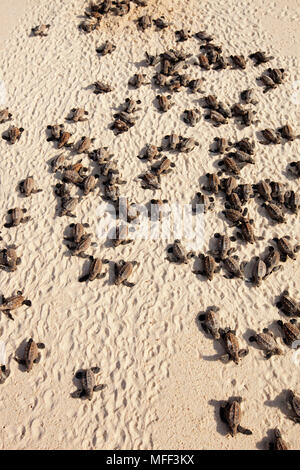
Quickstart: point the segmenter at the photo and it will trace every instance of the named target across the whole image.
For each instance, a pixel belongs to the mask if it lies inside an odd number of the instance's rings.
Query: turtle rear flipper
[[[227,424],[227,420],[226,418],[225,411],[226,407],[225,406],[221,406],[220,408],[219,415],[220,413],[220,417],[222,421],[223,422]]]
[[[246,356],[247,354],[248,356],[249,350],[247,349],[241,349],[238,353],[239,357],[242,358]]]
[[[82,390],[77,390],[73,392],[72,391],[71,396],[73,398],[80,398],[82,395]]]
[[[37,343],[37,347],[40,349],[45,349],[45,344],[43,343]]]
[[[104,384],[100,384],[95,386],[94,385],[93,391],[95,392],[102,391],[105,387],[106,389],[106,385]]]
[[[89,275],[88,274],[79,278],[79,282],[85,282],[89,279]]]
[[[243,427],[240,425],[237,426],[237,431],[245,435],[251,435],[253,434],[251,430],[248,429]]]

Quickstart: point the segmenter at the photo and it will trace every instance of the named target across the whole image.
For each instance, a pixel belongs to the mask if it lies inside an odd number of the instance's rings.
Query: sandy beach
[[[1,271],[1,294],[7,297],[21,289],[33,305],[17,310],[12,321],[0,311],[0,340],[5,344],[7,361],[11,374],[1,387],[0,449],[111,449],[116,450],[179,449],[266,450],[277,426],[292,449],[300,449],[299,425],[287,418],[286,393],[289,388],[300,394],[300,353],[285,345],[277,321],[289,320],[275,305],[285,288],[299,302],[300,252],[295,260],[289,259],[257,287],[243,279],[225,279],[223,268],[211,281],[192,272],[198,261],[192,258],[187,264],[170,263],[166,258],[168,245],[174,240],[139,240],[114,248],[108,240],[97,237],[102,190],[98,184],[94,192],[84,197],[75,210],[76,218],[59,217],[59,200],[53,191],[61,173],[52,173],[49,162],[60,153],[54,142],[47,142],[47,126],[63,123],[76,144],[83,135],[93,138],[92,148],[108,147],[126,183],[119,190],[132,203],[145,204],[155,197],[182,205],[190,203],[206,181],[205,174],[217,171],[221,156],[208,151],[215,137],[225,137],[234,142],[246,137],[256,141],[255,163],[242,169],[238,182],[255,184],[264,179],[284,183],[286,190],[299,191],[299,180],[288,175],[287,164],[299,160],[299,140],[272,145],[260,145],[259,131],[266,128],[276,129],[288,122],[299,135],[300,0],[226,0],[201,2],[197,0],[149,0],[147,7],[133,7],[128,16],[105,18],[97,31],[87,34],[77,28],[89,3],[83,0],[34,1],[0,0],[0,109],[8,106],[14,120],[0,125],[1,135],[12,125],[25,128],[20,140],[14,146],[0,138],[1,249],[14,244],[22,261],[15,272]],[[143,73],[151,81],[156,69],[145,65],[145,52],[155,55],[176,47],[191,55],[186,72],[194,78],[205,78],[202,93],[192,94],[185,88],[178,93],[171,93],[174,105],[167,113],[159,113],[155,96],[161,92],[152,84],[136,89],[128,87],[128,80],[136,73]],[[257,198],[252,198],[247,205],[258,240],[253,244],[234,242],[240,262],[262,255],[275,237],[290,235],[293,247],[300,243],[299,215],[284,209],[285,223],[275,224],[266,214]],[[246,69],[204,70],[192,63],[199,53],[200,42],[192,37],[177,45],[174,32],[183,28],[195,32],[207,30],[223,48],[224,56],[265,51],[275,59],[258,67],[248,58]],[[196,139],[199,144],[191,153],[162,152],[176,165],[169,174],[162,176],[161,191],[143,190],[138,176],[152,166],[136,157],[148,142],[160,147],[163,137],[172,133]],[[240,102],[240,92],[248,88],[256,90],[255,123],[248,127],[240,126],[231,118],[226,125],[215,127],[204,119],[205,111],[199,104],[200,99],[209,94],[230,105]],[[220,326],[235,329],[241,348],[249,348],[249,354],[238,363],[223,364],[218,358],[225,351],[219,343],[203,332],[197,321],[198,314],[213,305],[219,306]],[[87,254],[110,260],[104,267],[105,278],[80,284],[77,279],[88,270],[89,260],[71,255],[63,239],[71,222],[87,223],[94,242]],[[219,416],[219,404],[235,396],[242,396],[242,425],[252,430],[252,435],[228,436],[228,429]],[[207,253],[215,233],[235,234],[223,214],[224,198],[217,194],[214,210],[205,214],[204,242],[201,251]],[[71,398],[79,383],[73,376],[79,368],[100,367],[96,381],[107,386],[90,400]],[[140,101],[136,124],[126,132],[116,136],[110,128],[114,112],[129,97]],[[249,341],[250,336],[268,327],[273,332],[284,354],[265,360],[263,351]],[[28,374],[14,360],[14,356],[24,353],[24,344],[31,337],[46,344],[39,361]],[[130,279],[135,287],[115,286],[113,262],[122,260],[139,262]],[[266,94],[256,79],[269,67],[284,68],[287,74],[284,82]],[[145,13],[157,18],[163,15],[172,25],[164,31],[152,27],[142,32],[137,28],[136,19]],[[5,228],[7,210],[16,207],[26,208],[31,220],[17,227]],[[31,174],[42,191],[25,199],[19,192],[18,183]],[[89,157],[65,148],[69,164],[81,159],[89,174],[98,172],[97,166]],[[88,113],[88,121],[75,123],[64,120],[73,108],[84,108]],[[182,120],[184,110],[198,107],[201,119],[193,128]],[[95,95],[91,86],[98,79],[112,86],[112,93]],[[43,23],[51,25],[47,37],[30,37],[31,28]],[[114,52],[102,57],[94,51],[108,39],[117,46]],[[74,187],[71,195],[82,196],[81,190]]]

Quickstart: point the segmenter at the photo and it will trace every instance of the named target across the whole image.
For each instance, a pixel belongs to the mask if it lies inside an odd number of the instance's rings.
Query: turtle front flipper
[[[45,349],[45,344],[43,343],[37,343],[37,347],[40,349]]]
[[[129,281],[124,281],[123,284],[124,285],[128,287],[130,287],[130,288],[135,286],[135,283],[127,282]]]
[[[84,259],[88,258],[90,256],[88,254],[81,252],[81,254],[80,252],[78,256]]]
[[[10,320],[14,321],[14,318],[9,310],[5,310],[7,311],[3,311],[3,312]]]
[[[91,368],[91,371],[95,374],[99,373],[100,372],[100,368],[97,366],[95,366]]]
[[[244,434],[245,435],[251,435],[253,434],[251,430],[248,429],[243,427],[239,424],[237,427],[237,431],[240,433]]]
[[[79,282],[85,282],[89,279],[89,275],[84,275],[86,276],[83,276],[79,278]]]
[[[106,389],[106,384],[101,384],[94,386],[93,391],[96,392],[103,390],[105,387]]]
[[[246,356],[247,354],[248,356],[249,350],[247,349],[243,349],[239,350],[238,354],[240,358],[242,358]]]
[[[80,371],[75,374],[75,378],[80,380],[80,378],[81,380],[83,376],[83,372],[81,371]]]

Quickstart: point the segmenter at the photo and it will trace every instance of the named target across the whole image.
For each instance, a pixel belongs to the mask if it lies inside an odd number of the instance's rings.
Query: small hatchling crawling
[[[294,415],[293,416],[289,416],[289,420],[290,419],[296,423],[300,423],[300,396],[298,396],[291,390],[289,390],[287,394],[287,403],[288,409],[294,413]]]
[[[79,243],[80,241],[86,233],[85,230],[85,228],[89,227],[89,224],[85,223],[71,223],[69,227],[71,230],[71,234],[67,237],[64,238],[64,240],[69,241],[75,243]]]
[[[274,437],[273,441],[269,443],[269,449],[273,451],[288,450],[289,450],[289,447],[287,443],[283,440],[282,435],[279,429],[275,427],[274,432]]]
[[[300,345],[300,331],[299,326],[296,319],[292,319],[288,322],[284,323],[280,320],[277,322],[278,326],[282,329],[283,335],[284,335],[283,340],[286,345],[292,347],[293,349],[297,349]]]
[[[195,253],[193,251],[189,251],[189,253],[183,246],[180,240],[176,239],[171,247],[169,247],[167,251],[168,255],[167,259],[171,262],[173,262],[181,264],[187,264],[189,260],[193,257],[195,257]]]
[[[199,322],[201,322],[201,325],[205,333],[210,334],[213,338],[217,340],[220,338],[219,325],[219,320],[216,314],[220,309],[216,306],[212,306],[207,309],[205,313],[199,315],[198,318]]]
[[[177,149],[179,152],[188,153],[194,150],[195,148],[195,147],[199,146],[199,142],[195,141],[195,139],[191,137],[190,138],[186,137],[180,137],[180,140]]]
[[[214,277],[214,274],[220,271],[220,267],[217,267],[216,264],[214,257],[209,254],[207,255],[202,254],[204,253],[199,253],[199,259],[201,263],[201,269],[192,271],[194,274],[199,275],[205,276],[209,281],[212,281]]]
[[[245,69],[247,64],[247,59],[243,56],[245,55],[231,55],[230,58],[232,61],[234,67],[241,69]]]
[[[11,120],[12,118],[12,114],[10,113],[8,108],[6,108],[1,110],[0,111],[0,124],[4,123]]]
[[[265,351],[265,355],[266,359],[270,358],[274,355],[282,355],[283,351],[278,347],[274,334],[268,328],[264,328],[262,332],[263,333],[256,333],[252,336],[249,339],[250,342],[256,342],[259,347]]]
[[[86,136],[83,136],[80,140],[77,146],[77,153],[81,154],[82,153],[88,153],[89,150],[92,144],[95,140],[95,138],[90,138]]]
[[[226,258],[226,257],[231,255],[232,253],[236,251],[236,248],[231,247],[231,241],[235,241],[235,238],[230,237],[226,234],[222,235],[220,233],[216,233],[215,232],[214,237],[216,241],[216,246],[212,253],[214,255],[217,262]]]
[[[36,184],[33,177],[31,175],[24,180],[21,181],[19,185],[20,192],[26,197],[29,197],[30,195],[38,193],[42,191],[42,189],[38,189],[36,186]]]
[[[101,371],[99,367],[93,367],[88,369],[78,371],[75,375],[76,379],[80,380],[81,387],[77,390],[71,394],[72,398],[80,398],[85,397],[89,399],[87,400],[92,400],[94,392],[97,392],[102,390],[107,386],[103,384],[96,385],[95,378],[95,374],[97,374]]]
[[[215,202],[214,197],[210,196],[208,196],[200,192],[196,192],[196,199],[191,210],[195,213],[199,210],[197,206],[200,206],[200,211],[204,213],[205,214],[209,211],[213,210],[215,206]]]
[[[233,438],[236,436],[238,432],[247,435],[252,435],[252,431],[241,426],[240,424],[242,415],[241,407],[242,397],[238,397],[234,398],[230,398],[225,405],[220,406],[220,416],[222,421],[226,423]]]
[[[45,347],[44,343],[37,343],[31,338],[30,338],[25,347],[24,355],[23,359],[16,357],[15,358],[16,362],[26,367],[26,371],[29,372],[32,370],[34,364],[38,364],[39,363],[41,358],[41,354],[38,349],[45,349]]]
[[[243,279],[244,277],[244,270],[246,262],[242,262],[241,264],[237,255],[233,255],[235,256],[228,256],[223,259],[222,260],[222,265],[228,273],[223,276],[228,279],[239,278]]]
[[[116,45],[112,44],[110,41],[106,41],[101,47],[96,48],[96,52],[101,55],[104,56],[108,54],[110,54],[116,49]]]
[[[158,158],[162,155],[160,154],[161,150],[162,149],[152,144],[147,144],[142,154],[143,155],[138,155],[138,158],[142,160],[146,160],[151,163],[153,160]]]
[[[10,374],[10,369],[9,369],[4,365],[0,365],[0,384],[4,384],[4,383],[9,376]]]
[[[111,86],[103,82],[97,81],[93,83],[94,89],[93,93],[95,94],[99,94],[108,93],[112,91],[112,90]]]
[[[152,26],[152,20],[151,16],[147,15],[144,15],[139,18],[138,18],[137,22],[138,28],[144,31]]]
[[[227,363],[231,360],[238,365],[240,361],[240,359],[244,357],[249,353],[249,349],[240,349],[238,339],[236,335],[236,331],[229,328],[219,330],[226,352],[227,353],[223,355],[219,358],[223,363]]]
[[[2,312],[6,315],[7,315],[9,319],[14,320],[14,319],[11,313],[12,310],[16,310],[22,306],[22,305],[31,306],[31,301],[25,298],[22,291],[18,291],[16,295],[12,295],[11,297],[5,298],[2,294],[2,303],[0,306],[0,312]]]
[[[255,61],[255,66],[257,66],[263,63],[266,63],[274,59],[274,57],[272,56],[267,56],[266,52],[262,51],[258,51],[254,53],[251,53],[248,57]]]
[[[7,141],[11,143],[9,144],[14,144],[18,141],[19,141],[24,130],[22,127],[19,128],[15,126],[12,126],[7,132],[2,135],[2,138]]]
[[[44,37],[48,36],[48,31],[50,27],[50,24],[42,24],[37,26],[33,28],[32,28],[31,32],[32,36],[37,36]]]
[[[286,261],[287,257],[292,258],[290,259],[296,260],[296,254],[300,249],[300,245],[298,245],[294,247],[292,246],[291,239],[289,235],[285,235],[285,236],[280,238],[276,237],[273,239],[276,243],[279,251],[280,251],[281,255],[281,259],[282,261]]]
[[[25,213],[27,213],[27,209],[23,208],[24,209],[18,208],[14,208],[7,211],[10,216],[11,220],[9,223],[5,223],[4,226],[7,228],[15,227],[21,224],[21,223],[25,223],[29,221],[31,219],[30,216],[24,216]]]
[[[69,121],[73,121],[74,123],[88,121],[88,119],[86,116],[89,114],[88,111],[87,111],[82,108],[73,108],[71,111],[70,115],[66,118]]]
[[[300,304],[290,297],[289,294],[288,290],[286,290],[281,294],[280,299],[276,304],[276,305],[285,315],[290,316],[295,316],[300,317]]]
[[[124,260],[120,260],[122,261],[115,263],[114,267],[115,277],[114,284],[117,286],[124,285],[128,287],[133,287],[136,285],[135,284],[128,281],[128,279],[131,275],[133,271],[134,266],[137,266],[139,263],[135,261],[129,262],[125,262]]]
[[[156,176],[160,176],[161,175],[170,173],[175,166],[176,165],[172,162],[165,156],[156,164],[152,165],[151,170]]]
[[[291,162],[288,167],[288,172],[294,176],[296,177],[300,177],[300,161],[293,161],[295,162]]]
[[[277,223],[284,223],[286,220],[283,212],[281,206],[274,203],[263,203],[262,206],[263,207],[265,208],[269,217]]]
[[[191,109],[189,110],[185,110],[183,114],[183,121],[193,127],[194,126],[200,121],[200,111],[197,109]]]
[[[164,95],[157,95],[156,97],[158,105],[159,110],[162,112],[166,112],[175,104],[170,101],[171,97],[171,95],[166,96]]]
[[[128,84],[133,87],[137,89],[144,85],[147,85],[151,83],[147,81],[147,76],[144,74],[136,73],[138,74],[134,74],[134,76],[129,80]]]
[[[99,279],[103,278],[107,274],[103,273],[102,274],[102,270],[103,264],[109,263],[109,260],[105,259],[103,260],[99,258],[95,258],[91,255],[89,258],[91,262],[90,265],[88,274],[85,275],[79,278],[79,282],[94,281],[95,279]]]
[[[60,216],[67,216],[75,218],[76,216],[73,212],[73,211],[76,207],[80,201],[81,199],[77,197],[72,197],[68,194],[61,196],[61,205]],[[60,185],[58,186],[62,187],[64,186]]]
[[[254,257],[254,262],[252,270],[252,275],[249,281],[250,282],[257,287],[261,286],[262,281],[266,279],[268,275],[268,272],[267,267],[264,261],[258,256]]]
[[[280,144],[280,135],[278,131],[277,132],[272,129],[268,128],[261,130],[261,133],[265,140],[264,141],[260,141],[260,143],[265,145],[274,144]]]
[[[74,256],[78,256],[82,258],[87,258],[90,256],[84,252],[91,246],[92,242],[92,234],[84,234],[80,240],[79,242],[69,242],[71,243],[67,246],[71,251],[71,255]]]
[[[17,267],[21,262],[21,258],[17,256],[17,247],[14,245],[12,245],[0,251],[0,269],[6,269],[11,272],[12,272],[16,271]]]

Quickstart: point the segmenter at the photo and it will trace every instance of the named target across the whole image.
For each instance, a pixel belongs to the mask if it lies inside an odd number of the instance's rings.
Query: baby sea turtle
[[[238,189],[237,188],[237,181],[236,177],[232,176],[228,177],[221,180],[221,185],[222,191],[224,191],[226,195],[226,196],[230,196],[234,192],[240,197],[238,192],[234,190]]]
[[[199,66],[204,69],[207,70],[209,70],[211,66],[209,62],[208,57],[204,54],[200,54],[198,57],[199,62]]]
[[[16,295],[12,295],[11,297],[5,298],[2,294],[2,303],[0,306],[0,311],[7,315],[9,319],[14,320],[14,319],[11,313],[12,310],[16,310],[22,306],[23,305],[30,306],[32,305],[30,300],[26,299],[23,295],[22,291],[18,291]]]
[[[16,246],[13,245],[0,251],[0,268],[3,269],[7,268],[10,272],[12,272],[16,271],[17,267],[21,263],[21,259],[17,255]]]
[[[180,141],[178,145],[177,149],[179,152],[188,153],[194,150],[195,146],[199,146],[199,143],[195,141],[195,139],[191,137],[189,138],[180,137]]]
[[[205,276],[210,281],[212,281],[214,277],[214,274],[220,271],[220,268],[216,266],[216,263],[214,257],[209,254],[205,256],[204,254],[200,253],[199,256],[202,265],[202,269],[193,271],[191,271],[195,274]]]
[[[200,121],[200,115],[199,117],[200,111],[197,109],[192,109],[188,110],[185,110],[183,114],[183,121],[193,127]]]
[[[93,393],[103,390],[107,386],[103,384],[96,385],[95,378],[94,374],[98,374],[100,371],[100,367],[91,367],[91,368],[79,371],[75,374],[75,378],[79,380],[81,384],[81,388],[77,390],[71,394],[72,398],[76,398],[87,397],[91,401],[93,397]]]
[[[128,113],[133,113],[139,110],[141,108],[137,108],[137,105],[141,104],[141,101],[139,100],[135,100],[130,98],[126,98],[124,106],[124,111]]]
[[[67,131],[62,131],[58,140],[57,141],[57,148],[60,149],[64,147],[70,147],[74,144],[69,142],[69,141],[72,136],[72,134]]]
[[[151,163],[154,159],[156,159],[160,157],[160,153],[161,149],[156,146],[152,144],[147,144],[145,147],[143,154],[137,158],[141,159],[145,159]]]
[[[257,66],[263,63],[267,63],[267,62],[272,60],[275,58],[272,56],[267,56],[266,52],[262,51],[258,51],[254,53],[252,53],[248,56],[255,61],[255,66]]]
[[[13,208],[8,211],[8,215],[9,214],[11,218],[11,222],[10,223],[6,223],[3,225],[7,228],[15,227],[19,225],[20,223],[24,223],[28,222],[31,218],[28,216],[24,217],[24,214],[27,213],[27,209],[23,208],[24,209],[18,208]]]
[[[272,191],[271,194],[272,199],[280,203],[281,204],[283,204],[285,200],[284,195],[285,197],[285,185],[282,183],[273,181],[273,182],[270,183]]]
[[[296,162],[291,162],[289,165],[288,170],[293,176],[300,177],[300,161],[294,161]]]
[[[36,184],[33,177],[31,175],[24,180],[21,181],[19,185],[20,192],[25,196],[28,197],[32,194],[34,194],[42,191],[42,189],[38,189],[36,186]]]
[[[164,174],[170,173],[172,168],[176,167],[174,166],[176,165],[172,162],[165,156],[156,164],[151,167],[152,172],[157,176]]]
[[[289,390],[287,394],[287,402],[288,408],[297,416],[289,416],[289,420],[290,419],[296,423],[300,423],[300,397],[295,394],[292,390]]]
[[[286,191],[284,195],[284,203],[285,207],[295,214],[297,214],[300,206],[300,197],[299,193],[292,190],[288,191]]]
[[[274,439],[273,441],[269,443],[269,449],[273,451],[288,450],[289,450],[289,447],[287,443],[283,440],[282,435],[279,429],[275,427],[274,432]]]
[[[21,136],[24,131],[25,130],[21,127],[19,128],[15,126],[12,126],[6,133],[2,135],[2,138],[7,141],[11,143],[11,144],[15,144],[16,142],[20,140]]]
[[[187,40],[191,37],[190,32],[190,30],[182,29],[180,30],[175,31],[176,41],[177,42],[183,42]]]
[[[250,199],[254,197],[254,194],[253,189],[251,184],[247,183],[243,184],[241,184],[237,186],[236,190],[239,195],[242,205],[246,204]]]
[[[32,28],[31,32],[33,36],[36,36],[45,37],[48,35],[48,31],[50,27],[50,24],[42,24],[37,26],[33,28]]]
[[[186,252],[188,251],[182,245],[180,240],[176,239],[173,244],[167,251],[169,256],[166,258],[171,262],[175,262],[181,264],[183,264],[181,263],[187,264],[189,260],[190,259],[196,255],[193,251]]]
[[[209,211],[213,210],[215,206],[214,198],[212,196],[210,197],[200,192],[197,192],[196,195],[196,204],[192,206],[192,211],[195,212],[197,211],[197,205],[201,205],[203,213],[205,214]]]
[[[237,225],[244,221],[245,219],[245,209],[242,213],[242,211],[230,208],[223,211],[222,212],[225,216],[233,225]]]
[[[76,217],[73,213],[72,211],[76,208],[77,205],[80,200],[80,198],[76,197],[71,197],[70,195],[66,195],[61,198],[61,209],[60,216],[66,216],[64,215],[71,217]]]
[[[55,172],[64,168],[65,158],[65,157],[64,153],[62,153],[58,155],[51,160],[51,168],[53,172]]]
[[[192,93],[196,93],[201,92],[203,85],[203,81],[204,83],[205,79],[197,79],[189,80],[187,83],[183,82],[182,78],[186,77],[187,76],[183,76],[179,78],[181,78],[181,84],[184,86],[188,86]]]
[[[207,173],[206,175],[208,182],[207,180],[207,185],[203,186],[202,189],[206,191],[213,192],[211,193],[217,194],[219,191],[221,187],[221,183],[219,178],[219,174],[215,173],[209,174],[211,173]]]
[[[250,139],[248,138],[244,138],[234,144],[234,146],[238,148],[238,149],[251,155],[253,155],[255,151],[255,141],[250,141]]]
[[[90,265],[88,274],[85,275],[79,278],[79,282],[92,281],[103,278],[106,274],[105,273],[101,273],[103,265],[109,263],[109,260],[105,259],[103,260],[99,258],[95,258],[91,255],[89,258],[91,262]]]
[[[297,321],[296,319],[292,319],[288,322],[284,323],[280,320],[276,322],[281,328],[283,332],[284,336],[283,341],[284,341],[286,345],[294,347],[293,346],[293,342],[297,344],[296,348],[300,346],[300,332],[299,325],[297,325]]]
[[[10,113],[8,108],[6,108],[1,110],[0,111],[0,124],[4,123],[8,121],[12,120],[12,114]]]
[[[135,261],[130,262],[126,262],[123,260],[119,261],[121,262],[115,263],[115,278],[114,283],[116,286],[120,286],[122,284],[128,287],[132,287],[136,284],[129,282],[128,283],[128,279],[132,273],[134,265],[135,266],[139,264]]]
[[[83,136],[79,142],[77,148],[77,153],[81,154],[82,153],[88,153],[90,147],[94,141],[96,139]]]
[[[64,239],[68,241],[70,241],[74,243],[79,243],[85,234],[86,234],[85,229],[85,228],[89,226],[88,224],[84,223],[85,224],[79,223],[73,223],[71,224],[70,225],[71,233],[69,237],[65,237]]]
[[[253,98],[253,89],[247,89],[242,91],[240,96],[242,101],[247,104],[251,104],[255,105],[259,103],[254,99]]]
[[[121,245],[125,245],[130,243],[134,240],[129,238],[128,225],[123,223],[123,224],[118,225],[116,228],[115,235],[112,239],[112,243],[115,248]]]
[[[101,16],[97,17],[94,17],[92,16],[82,21],[79,26],[79,29],[87,33],[91,33],[91,32],[100,28],[101,22]]]
[[[296,259],[296,253],[299,251],[300,247],[299,245],[295,247],[293,247],[291,242],[290,240],[290,236],[286,235],[286,236],[280,238],[276,237],[273,239],[277,244],[278,249],[280,252],[282,256],[282,261],[286,261],[287,257],[289,257],[294,260]]]
[[[243,56],[245,55],[231,55],[230,57],[233,63],[236,68],[245,69],[247,64],[247,59]]]
[[[267,271],[268,275],[281,269],[282,267],[279,263],[281,259],[280,253],[277,249],[276,251],[273,246],[269,246],[268,248],[268,252],[264,258],[264,261],[267,267]]]
[[[93,84],[95,88],[93,93],[95,94],[99,94],[108,93],[112,91],[112,87],[104,82],[97,81],[93,83]]]
[[[256,235],[255,237],[252,221],[253,220],[241,219],[238,224],[238,228],[240,229],[240,232],[236,233],[239,238],[247,243],[254,244],[256,241]]]
[[[300,316],[300,307],[299,303],[289,296],[289,294],[288,290],[286,290],[281,294],[280,299],[276,304],[277,307],[288,316]]]
[[[276,84],[282,84],[284,80],[285,76],[285,70],[282,68],[279,69],[275,68],[273,69],[268,67],[267,72],[272,79]]]
[[[214,126],[217,127],[218,127],[223,124],[227,124],[228,122],[227,118],[226,118],[219,112],[214,110],[210,110],[208,115],[204,116],[204,119],[209,120],[211,120]]]
[[[71,251],[72,256],[78,256],[82,258],[86,258],[90,257],[84,252],[91,246],[92,240],[92,234],[84,234],[80,240],[79,242],[70,242],[72,243],[68,245],[68,247]]]
[[[170,101],[171,97],[169,94],[168,96],[162,95],[157,95],[156,97],[157,99],[159,110],[163,112],[166,112],[175,104]]]
[[[137,73],[129,80],[128,84],[133,87],[138,89],[139,88],[144,85],[146,85],[150,84],[150,82],[146,82],[147,78],[145,74]]]
[[[129,130],[131,126],[127,123],[124,121],[120,119],[116,119],[111,126],[111,129],[115,131],[117,135],[121,134],[128,131]]]
[[[88,121],[88,118],[86,117],[89,113],[82,108],[73,108],[71,111],[71,116],[66,119],[74,122],[76,122],[74,123]]]
[[[252,186],[255,192],[257,192],[261,197],[263,199],[266,201],[271,202],[272,200],[272,189],[269,178],[268,180],[263,180],[261,181],[257,184],[255,184]]]
[[[166,20],[164,16],[162,16],[158,18],[153,20],[153,22],[158,29],[162,30],[168,28],[170,25],[170,23]]]
[[[226,195],[226,199],[225,208],[227,209],[231,208],[240,211],[242,210],[242,204],[240,199],[237,193],[236,192],[232,192],[228,195]]]
[[[4,383],[9,376],[10,374],[10,370],[4,365],[0,365],[0,384],[4,384]]]
[[[167,140],[167,146],[166,148],[170,150],[177,150],[180,143],[180,136],[174,133],[171,134],[166,136],[163,138]]]
[[[152,18],[148,15],[144,15],[139,18],[138,17],[137,23],[139,28],[143,31],[144,31],[152,26]]]
[[[240,361],[240,358],[244,357],[249,353],[248,349],[239,349],[239,343],[238,339],[236,335],[236,331],[229,328],[225,328],[224,330],[220,329],[220,335],[223,341],[226,352],[227,353],[219,358],[224,362],[227,362],[231,360],[238,365]]]
[[[97,175],[91,175],[84,177],[83,181],[81,185],[83,193],[85,196],[94,191],[96,187],[97,181],[99,177],[99,175],[95,174]]]
[[[286,124],[277,130],[281,134],[282,138],[287,140],[288,141],[293,141],[300,138],[300,135],[296,135],[292,128],[289,124]]]
[[[265,208],[268,214],[271,219],[278,223],[284,223],[285,221],[285,217],[282,210],[280,206],[274,203],[265,203],[261,206]]]
[[[232,436],[235,437],[238,432],[247,435],[252,435],[252,431],[241,426],[240,424],[242,415],[241,407],[242,397],[238,397],[236,398],[228,400],[225,405],[220,406],[220,416],[222,421],[226,423]]]
[[[282,355],[283,351],[278,347],[276,340],[273,333],[267,328],[264,328],[262,332],[263,333],[256,333],[252,336],[249,339],[250,342],[256,342],[259,347],[265,351],[265,355],[266,359],[270,358],[274,355]]]
[[[280,135],[275,131],[269,128],[267,128],[261,131],[263,138],[264,136],[265,141],[260,141],[260,143],[267,145],[272,143],[273,144],[279,144],[280,142]]]
[[[220,310],[219,307],[213,306],[208,308],[204,314],[199,314],[198,319],[201,323],[201,325],[206,334],[210,334],[213,338],[218,340],[220,338],[219,327],[219,322],[216,313]]]
[[[263,74],[257,80],[261,81],[265,87],[263,92],[264,94],[268,92],[268,91],[276,88],[277,86],[277,85],[269,75]]]
[[[34,364],[38,364],[39,363],[41,358],[41,354],[38,349],[44,349],[45,347],[44,343],[37,343],[31,338],[30,338],[25,347],[24,356],[24,358],[22,359],[15,357],[16,362],[26,367],[26,371],[29,372],[32,370]]]
[[[103,199],[105,200],[109,200],[115,203],[117,202],[120,194],[120,191],[118,186],[109,184],[105,184],[104,187],[104,192]]]
[[[225,156],[218,164],[218,166],[223,166],[227,172],[232,173],[235,175],[239,175],[240,173],[240,169],[238,165],[235,161],[235,160],[228,156]]]
[[[259,287],[264,279],[268,276],[267,269],[267,267],[264,261],[258,256],[257,255],[254,259],[254,264],[252,270],[252,276],[250,280],[255,286]]]
[[[55,124],[53,125],[48,125],[46,129],[50,131],[50,135],[47,139],[47,141],[51,141],[56,140],[57,142],[60,138],[64,130],[64,124]]]
[[[101,55],[104,56],[108,54],[111,54],[116,48],[116,46],[109,41],[107,41],[100,47],[96,48],[96,52]]]
[[[222,264],[225,269],[229,273],[223,277],[225,277],[229,279],[238,278],[244,279],[244,272],[245,262],[240,263],[239,260],[238,256],[234,255],[236,256],[228,256],[224,258],[223,257]]]
[[[214,148],[210,151],[214,153],[218,153],[222,154],[229,150],[232,145],[232,143],[225,138],[216,137],[214,140]]]
[[[226,257],[231,255],[237,249],[231,247],[231,238],[229,238],[226,234],[222,235],[218,233],[215,233],[214,236],[217,242],[216,247],[212,254],[216,257],[216,261],[219,261],[225,259]]]
[[[142,179],[142,188],[145,189],[157,190],[161,188],[160,177],[159,175],[156,175],[150,172],[149,172],[140,176],[139,178]]]

